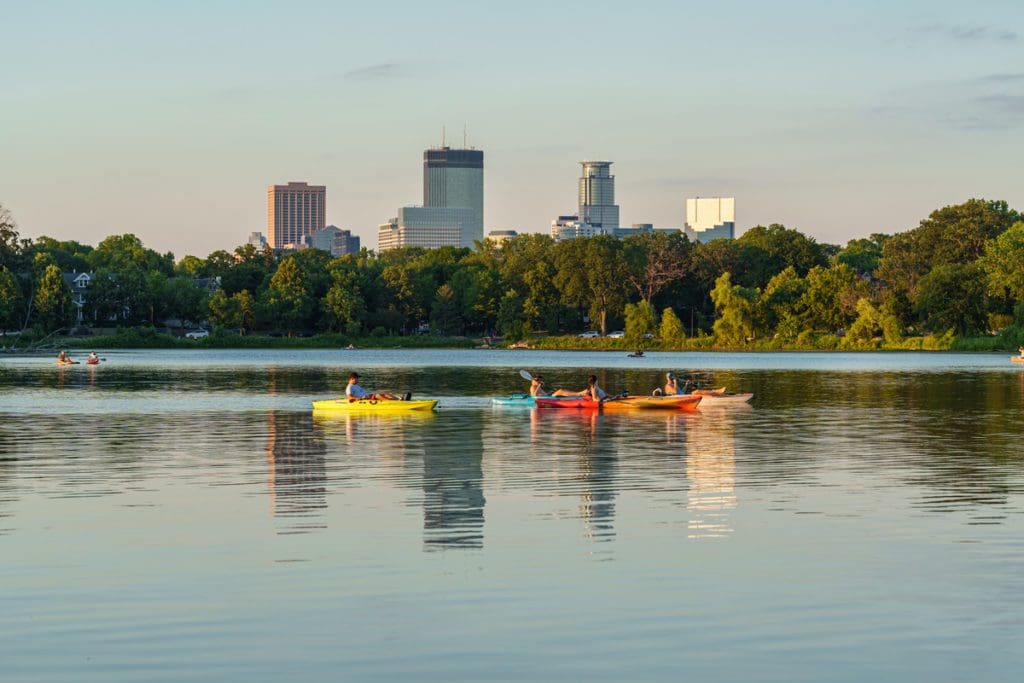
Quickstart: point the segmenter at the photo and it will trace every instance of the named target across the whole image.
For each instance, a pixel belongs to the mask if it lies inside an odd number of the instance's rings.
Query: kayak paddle
[[[533,379],[532,375],[527,371],[525,370],[520,370],[519,375],[524,379],[528,381],[532,381]]]

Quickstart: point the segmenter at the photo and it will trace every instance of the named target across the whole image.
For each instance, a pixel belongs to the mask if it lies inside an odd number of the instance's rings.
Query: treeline
[[[515,341],[533,333],[566,334],[592,329],[604,334],[621,327],[632,342],[682,346],[833,348],[934,348],[948,346],[952,338],[1001,332],[999,344],[1019,344],[1024,312],[1024,222],[1005,202],[974,199],[935,211],[911,231],[853,240],[843,247],[821,243],[783,225],[756,226],[736,239],[693,244],[680,234],[644,234],[620,240],[608,237],[553,242],[547,235],[525,235],[499,246],[480,244],[475,248],[408,249],[334,257],[312,248],[287,255],[245,246],[200,257],[156,253],[130,234],[109,237],[94,248],[72,241],[21,239],[9,214],[0,214],[0,324],[7,330],[24,324],[50,330],[71,324],[74,312],[62,273],[87,271],[94,274],[83,313],[89,324],[152,325],[168,319],[210,322],[222,328],[293,335],[335,331],[351,337],[429,332],[439,335],[500,335]],[[220,278],[220,287],[211,295],[197,284],[199,278]]]

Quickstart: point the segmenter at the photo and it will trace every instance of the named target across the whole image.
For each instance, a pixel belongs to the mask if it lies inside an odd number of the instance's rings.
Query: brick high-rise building
[[[268,215],[267,220],[267,240],[270,247],[280,250],[288,245],[298,245],[310,241],[315,233],[325,228],[325,186],[308,185],[304,182],[290,182],[286,185],[272,185],[268,187],[267,196]]]

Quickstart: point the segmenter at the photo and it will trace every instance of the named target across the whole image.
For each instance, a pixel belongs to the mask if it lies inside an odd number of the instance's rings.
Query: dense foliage
[[[608,236],[555,242],[545,235],[525,235],[499,246],[479,243],[476,248],[404,249],[376,254],[368,250],[338,258],[310,249],[284,254],[245,246],[200,257],[156,253],[131,234],[109,236],[95,248],[72,241],[21,239],[10,213],[0,210],[0,324],[5,329],[55,330],[73,324],[76,313],[62,273],[89,272],[93,277],[81,316],[89,326],[126,326],[211,323],[221,329],[268,332],[290,336],[318,333],[380,337],[415,334],[494,336],[517,340],[538,332],[550,335],[625,329],[625,344],[678,347],[929,348],[948,346],[953,338],[1001,333],[1008,344],[1020,336],[1024,301],[1024,222],[1005,202],[974,199],[935,211],[916,228],[900,233],[852,240],[843,248],[822,243],[781,225],[755,226],[737,239],[692,244],[682,234],[643,234],[620,240]]]

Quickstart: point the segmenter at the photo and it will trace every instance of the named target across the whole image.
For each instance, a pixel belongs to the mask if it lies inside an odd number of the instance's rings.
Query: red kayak
[[[636,396],[614,397],[601,402],[582,397],[576,398],[547,398],[539,397],[534,400],[539,408],[551,408],[565,410],[602,410],[606,411],[633,410],[673,410],[694,411],[702,400],[701,396],[685,395],[671,395],[669,396]]]

